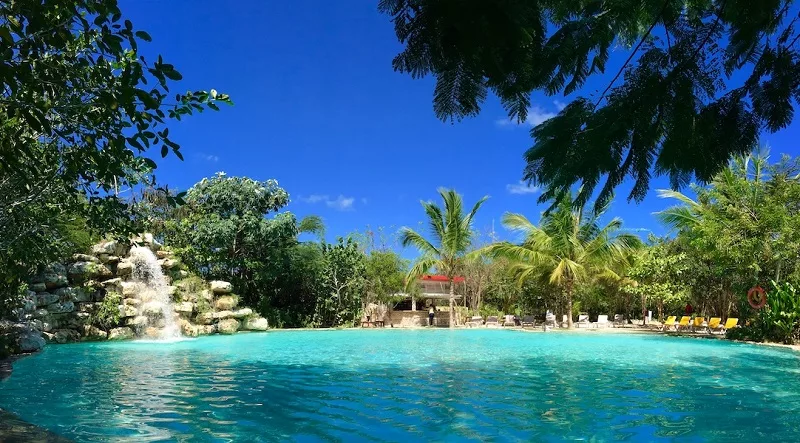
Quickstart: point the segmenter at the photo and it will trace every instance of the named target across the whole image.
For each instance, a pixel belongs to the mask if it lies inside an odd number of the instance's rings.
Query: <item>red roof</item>
[[[449,277],[442,275],[424,275],[419,278],[424,281],[447,282],[449,282]],[[456,283],[461,283],[465,281],[465,278],[462,276],[455,276],[452,280]]]

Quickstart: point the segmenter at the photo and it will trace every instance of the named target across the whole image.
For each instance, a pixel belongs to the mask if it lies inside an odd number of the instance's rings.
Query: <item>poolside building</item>
[[[398,296],[403,296],[402,300],[395,304],[391,313],[390,323],[395,327],[413,327],[426,326],[428,322],[428,311],[431,304],[437,310],[434,321],[434,326],[449,326],[449,316],[448,312],[450,292],[450,281],[445,275],[423,275],[418,279],[416,290],[411,293],[399,293]],[[453,280],[456,304],[461,304],[464,298],[466,279],[462,276],[456,276]]]

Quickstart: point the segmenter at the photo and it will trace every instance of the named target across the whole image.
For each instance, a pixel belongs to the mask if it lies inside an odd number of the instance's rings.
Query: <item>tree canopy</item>
[[[556,116],[533,128],[534,145],[525,153],[524,179],[546,186],[540,201],[556,200],[578,183],[582,186],[575,205],[584,205],[604,178],[597,203],[602,206],[626,177],[635,183],[629,197],[638,201],[645,197],[652,175],[668,175],[674,189],[690,183],[692,176],[706,183],[725,166],[731,156],[748,154],[756,144],[760,131],[775,132],[792,122],[794,101],[800,96],[800,60],[795,44],[800,35],[796,26],[798,15],[793,0],[612,0],[508,0],[380,0],[379,9],[391,17],[403,49],[393,62],[394,69],[418,77],[435,75],[434,110],[439,119],[459,119],[478,114],[490,91],[496,94],[512,119],[526,120],[532,91],[569,96],[582,88],[590,76],[603,74],[612,51],[621,46],[629,49],[626,62],[594,94],[578,96]]]

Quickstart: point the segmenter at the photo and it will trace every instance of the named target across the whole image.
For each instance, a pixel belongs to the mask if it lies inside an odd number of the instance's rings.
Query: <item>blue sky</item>
[[[158,161],[158,182],[183,189],[218,171],[264,180],[274,177],[290,194],[292,201],[286,209],[298,215],[319,214],[326,222],[329,240],[352,231],[381,226],[391,232],[404,225],[418,226],[424,216],[418,201],[437,198],[436,188],[443,186],[458,189],[469,205],[485,194],[491,197],[477,217],[476,227],[489,230],[493,223],[501,235],[500,218],[505,211],[520,212],[537,221],[544,207],[535,203],[539,193],[520,184],[524,151],[531,146],[530,124],[517,125],[504,121],[505,113],[494,97],[485,104],[481,116],[452,124],[438,121],[432,111],[433,78],[414,80],[391,69],[391,59],[401,50],[388,17],[377,14],[377,0],[334,2],[303,0],[222,2],[207,0],[179,1],[121,0],[122,10],[138,29],[149,31],[154,40],[141,49],[148,58],[160,53],[185,76],[178,89],[216,89],[231,96],[236,105],[186,119],[169,127],[174,140],[181,144],[185,160],[163,159],[154,151],[151,156]],[[640,204],[625,202],[629,186],[621,187],[609,214],[622,217],[627,228],[666,233],[651,214],[671,204],[656,197],[654,189],[668,186],[664,178],[653,181],[649,196]],[[536,123],[556,113],[571,97],[550,97],[536,93],[530,119]],[[763,137],[776,157],[779,153],[798,154],[793,140],[798,132],[798,123],[780,132]],[[620,50],[611,58],[605,75],[593,77],[584,88],[584,95],[604,88],[629,53]]]

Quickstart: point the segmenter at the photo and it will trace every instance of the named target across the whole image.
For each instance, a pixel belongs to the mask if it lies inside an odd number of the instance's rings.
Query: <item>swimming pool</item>
[[[163,345],[131,342],[48,346],[42,353],[16,362],[11,377],[0,383],[0,406],[35,424],[77,441],[151,440],[252,441],[409,441],[506,440],[519,441],[610,440],[687,442],[756,440],[800,441],[800,358],[792,351],[719,341],[629,334],[531,333],[503,330],[386,330],[290,331],[210,337]]]

